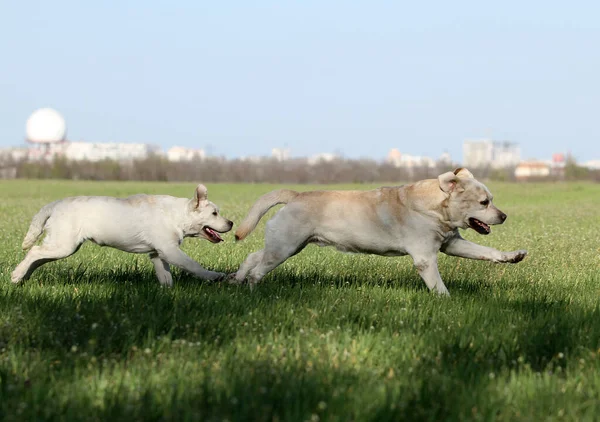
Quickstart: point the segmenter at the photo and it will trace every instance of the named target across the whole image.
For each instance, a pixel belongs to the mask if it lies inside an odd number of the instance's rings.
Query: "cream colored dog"
[[[45,206],[34,216],[22,246],[24,250],[31,249],[12,274],[11,281],[16,283],[29,278],[35,269],[46,263],[70,256],[76,252],[84,241],[89,240],[101,246],[107,246],[133,253],[148,253],[160,283],[170,287],[173,283],[169,265],[174,265],[202,279],[215,280],[222,278],[225,274],[207,270],[183,252],[179,247],[185,237],[202,237],[216,244],[223,240],[219,234],[231,230],[233,222],[219,215],[218,207],[207,199],[207,188],[199,184],[192,199],[160,195],[136,195],[126,198],[91,196],[74,197],[56,201]],[[46,236],[41,246],[32,246],[45,230]]]
[[[242,240],[255,228],[259,220],[271,207],[282,203],[287,204],[266,225],[265,246],[263,250],[250,254],[233,277],[235,282],[241,283],[247,278],[252,285],[288,258],[298,253],[310,242],[321,246],[335,246],[339,251],[367,253],[388,256],[410,255],[421,277],[429,288],[440,294],[449,294],[438,272],[437,253],[441,251],[449,255],[502,263],[517,263],[527,255],[526,251],[503,252],[462,239],[458,229],[471,228],[481,234],[490,234],[490,225],[502,224],[507,216],[492,204],[492,195],[485,185],[477,181],[469,171],[464,168],[442,174],[437,178],[397,187],[385,187],[369,191],[316,191],[300,193],[289,190],[277,190],[264,195],[254,204],[236,232],[236,240]]]

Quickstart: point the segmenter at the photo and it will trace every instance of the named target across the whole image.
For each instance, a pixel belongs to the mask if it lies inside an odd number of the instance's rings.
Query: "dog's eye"
[[[211,214],[214,216],[217,216],[218,213],[215,211]]]
[[[487,206],[489,204],[489,200],[487,199],[484,200],[479,203],[484,206]]]

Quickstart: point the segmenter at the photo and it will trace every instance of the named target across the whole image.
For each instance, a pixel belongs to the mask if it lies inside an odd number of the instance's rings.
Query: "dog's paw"
[[[450,297],[450,294],[448,290],[444,284],[440,284],[442,285],[436,285],[436,286],[433,291],[439,296],[442,297]]]
[[[244,280],[238,280],[236,277],[237,273],[232,273],[228,275],[226,279],[227,283],[235,285],[240,285],[244,283],[246,281]]]
[[[11,274],[11,282],[16,284],[20,282],[22,279],[23,278],[21,274],[15,270]]]
[[[525,258],[527,254],[527,250],[520,250],[516,251],[507,253],[507,256],[505,262],[508,263],[516,263],[520,262]]]
[[[228,279],[229,275],[225,273],[215,273],[216,275],[210,278],[210,281],[216,282],[220,282],[224,281]]]

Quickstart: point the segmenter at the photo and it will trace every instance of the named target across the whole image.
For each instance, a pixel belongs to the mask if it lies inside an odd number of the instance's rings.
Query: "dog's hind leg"
[[[248,272],[248,281],[251,286],[259,282],[264,276],[297,252],[295,250],[285,249],[271,250],[265,249],[260,262]]]
[[[236,274],[235,278],[236,282],[243,282],[246,278],[251,286],[257,283],[267,274],[290,257],[298,253],[307,245],[308,241],[312,234],[312,225],[302,219],[298,219],[298,211],[290,211],[289,206],[279,211],[272,219],[267,222],[265,232],[265,248],[253,254],[249,255]]]
[[[49,235],[41,246],[33,246],[22,261],[11,274],[11,281],[14,283],[29,279],[33,272],[43,264],[67,257],[77,252],[83,241],[77,241],[72,237],[70,242],[57,245],[53,243]]]
[[[264,249],[253,253],[249,255],[243,263],[235,274],[234,279],[230,282],[239,284],[243,282],[247,276],[248,272],[258,265],[261,261],[264,253]]]
[[[157,278],[159,282],[162,286],[171,287],[173,286],[173,281],[169,263],[159,257],[158,253],[153,252],[149,254],[149,257],[154,266]]]
[[[297,233],[285,233],[274,228],[271,230],[267,229],[267,235],[265,239],[265,248],[262,252],[260,262],[250,269],[247,276],[248,281],[251,286],[259,282],[264,276],[286,260],[300,252],[307,244],[308,236]]]

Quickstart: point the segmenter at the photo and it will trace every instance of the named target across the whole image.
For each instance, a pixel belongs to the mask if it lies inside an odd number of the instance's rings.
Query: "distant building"
[[[94,161],[108,160],[123,161],[142,160],[148,158],[149,156],[162,153],[160,147],[148,144],[124,143],[100,143],[78,142],[57,142],[44,144],[43,147],[36,145],[26,148],[12,148],[0,150],[0,161],[10,158],[14,161],[28,160],[29,161],[52,161],[58,158],[62,158],[72,161]]]
[[[243,156],[238,159],[243,162],[258,163],[267,158],[255,155],[250,155],[252,156]]]
[[[29,148],[7,148],[5,149],[0,149],[0,164],[2,164],[9,161],[14,162],[22,161],[27,159],[29,155]]]
[[[26,149],[27,151],[27,155],[26,159],[30,161],[51,161],[58,157],[63,157],[66,149],[68,145],[68,142],[57,142],[55,143],[50,143],[44,144],[34,145]]]
[[[515,143],[504,141],[481,140],[483,141],[465,141],[463,144],[463,164],[465,167],[478,168],[485,168],[489,167],[494,169],[498,169],[516,166],[521,161],[520,154],[520,147]]]
[[[273,148],[272,151],[271,156],[278,161],[284,161],[289,160],[291,153],[290,155],[291,152],[289,148]]]
[[[175,146],[168,150],[166,155],[168,160],[172,162],[178,162],[198,160],[203,160],[206,156],[204,149],[193,149]]]
[[[554,153],[550,162],[550,168],[551,176],[557,179],[564,179],[565,174],[566,160],[564,153]]]
[[[320,153],[308,158],[307,161],[309,165],[313,165],[317,164],[321,162],[330,162],[335,160],[339,158],[339,156],[335,154],[331,153]]]
[[[33,112],[27,120],[25,126],[25,140],[34,147],[29,148],[28,159],[38,161],[52,161],[54,156],[52,151],[60,151],[66,140],[66,122],[62,115],[56,110],[49,108],[42,108]]]
[[[516,166],[514,174],[516,180],[521,181],[532,179],[541,179],[550,177],[556,180],[560,180],[564,179],[566,162],[565,155],[561,153],[554,153],[551,160],[528,160],[521,162]]]
[[[91,161],[93,162],[105,160],[125,161],[142,160],[161,152],[160,147],[152,145],[139,143],[114,143],[112,142],[106,143],[72,142],[68,142],[64,144],[62,156],[68,160],[75,161]]]
[[[435,160],[429,157],[419,156],[414,156],[406,154],[402,154],[398,149],[394,148],[387,154],[386,161],[395,167],[410,169],[417,168],[435,168],[436,165]]]
[[[33,112],[26,122],[26,141],[34,146],[27,149],[27,159],[31,161],[51,161],[57,158],[64,158],[71,161],[98,161],[107,160],[124,161],[143,160],[152,155],[161,153],[160,147],[141,143],[126,143],[104,142],[100,143],[80,142],[68,142],[66,136],[66,122],[60,113],[50,108],[42,108]]]
[[[588,169],[593,171],[598,170],[600,170],[600,160],[591,160],[584,163],[582,163],[582,166],[587,168]]]
[[[549,177],[551,174],[551,166],[548,162],[538,161],[525,161],[527,162],[522,162],[517,165],[514,173],[515,177],[518,181],[522,181],[530,179],[537,179]]]
[[[448,166],[452,165],[452,160],[451,156],[448,152],[444,152],[440,157],[438,160],[438,164],[446,166]]]

